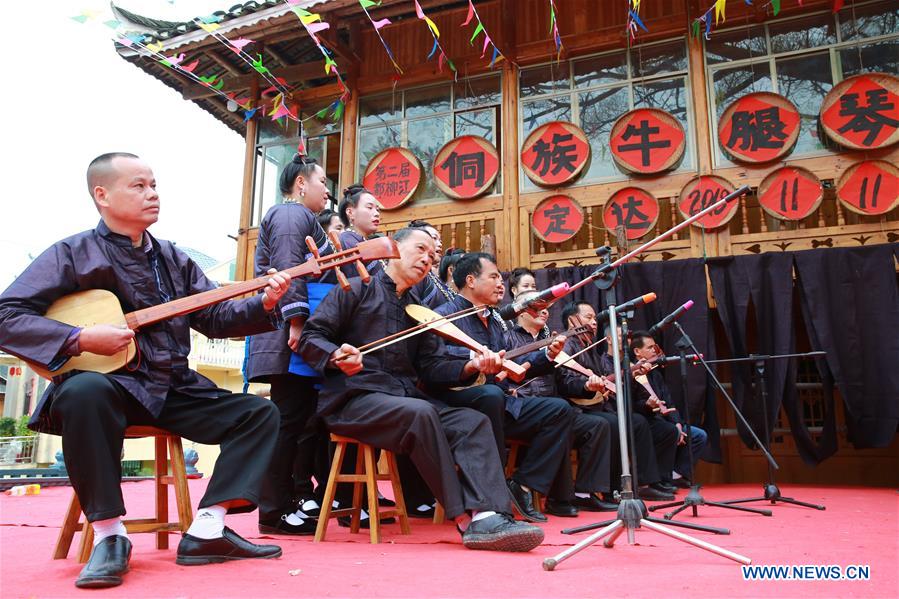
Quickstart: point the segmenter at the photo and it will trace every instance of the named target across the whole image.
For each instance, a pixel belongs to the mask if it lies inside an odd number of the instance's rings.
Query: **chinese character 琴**
[[[859,93],[846,94],[840,97],[840,110],[839,115],[852,117],[848,122],[838,129],[839,134],[850,131],[857,133],[868,132],[861,145],[871,145],[877,138],[884,126],[899,127],[899,120],[891,118],[883,112],[894,109],[894,104],[888,101],[887,89],[879,88],[866,91],[867,105],[863,107],[858,105]]]

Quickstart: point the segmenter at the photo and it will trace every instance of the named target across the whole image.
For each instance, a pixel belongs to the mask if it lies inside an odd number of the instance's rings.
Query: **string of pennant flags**
[[[708,40],[713,28],[718,26],[726,21],[726,8],[727,0],[716,0],[711,6],[698,17],[693,20],[691,26],[691,32],[694,37],[698,37],[701,35]],[[780,12],[782,7],[782,0],[770,0],[758,5],[753,4],[753,0],[742,0],[745,5],[750,6],[756,6],[762,10],[766,10],[771,9],[772,15],[776,17]],[[832,12],[836,13],[844,7],[844,0],[833,0],[832,7]],[[802,6],[802,0],[797,0],[799,6]],[[638,5],[640,0],[630,0],[636,1]]]

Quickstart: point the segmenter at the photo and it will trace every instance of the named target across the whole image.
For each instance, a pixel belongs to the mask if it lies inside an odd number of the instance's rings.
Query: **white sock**
[[[416,511],[421,512],[426,512],[432,509],[434,506],[427,504],[421,504],[416,508]]]
[[[128,538],[126,529],[120,517],[115,517],[108,519],[95,521],[91,523],[94,533],[93,545],[96,546],[99,542],[108,537],[115,535],[122,536]]]
[[[302,511],[298,510],[290,514],[285,517],[285,521],[289,524],[294,526],[298,526],[304,524],[304,520],[310,517]]]
[[[369,518],[369,516],[367,512],[363,509],[361,509],[360,512],[360,520],[364,520]]]
[[[224,517],[227,511],[226,507],[219,505],[214,505],[208,507],[199,509],[187,533],[195,537],[202,539],[211,539],[223,537],[224,521]]]
[[[575,495],[576,497],[581,498],[588,498],[592,495],[588,493],[584,493],[576,492]]]
[[[496,511],[473,511],[472,516],[472,523],[489,517],[496,514]]]
[[[311,511],[320,508],[319,504],[314,500],[308,500],[304,502],[301,506],[301,510],[305,511],[307,510]]]
[[[681,474],[676,471],[673,471],[672,474],[672,479],[675,480],[682,478],[683,478]]]

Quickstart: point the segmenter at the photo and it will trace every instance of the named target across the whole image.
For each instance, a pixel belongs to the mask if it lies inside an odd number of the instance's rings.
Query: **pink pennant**
[[[197,67],[199,63],[199,59],[197,59],[187,65],[183,66],[179,66],[180,70],[188,72],[193,72],[196,67]]]
[[[279,118],[290,115],[290,112],[286,106],[282,102],[278,107],[276,111],[271,115],[272,120],[276,120]]]
[[[325,30],[329,28],[329,24],[321,22],[315,22],[307,25],[307,30],[309,31],[310,35],[314,35],[320,31]]]
[[[124,36],[120,36],[117,40],[120,44],[126,47],[132,47],[134,43],[132,40],[127,37]]]
[[[417,17],[420,19],[424,19],[425,17],[422,9],[418,1],[419,0],[414,0],[414,3]]]
[[[472,1],[473,0],[469,0],[469,8],[466,20],[463,22],[462,26],[464,26],[468,25],[471,21],[474,15],[474,7]]]
[[[254,41],[249,39],[241,38],[236,40],[230,41],[232,49],[235,53],[239,53],[244,47],[250,44],[254,43]]]
[[[483,46],[481,58],[484,58],[488,46],[491,42],[491,38],[487,35],[485,30],[485,38]]]
[[[387,25],[392,24],[391,23],[390,19],[386,18],[376,21],[372,21],[373,26],[378,30],[383,27]]]
[[[439,71],[442,73],[445,60],[445,53],[441,52],[438,58],[438,63]]]

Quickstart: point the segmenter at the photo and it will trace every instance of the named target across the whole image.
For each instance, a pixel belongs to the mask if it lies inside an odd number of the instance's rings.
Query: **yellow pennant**
[[[725,13],[726,4],[726,0],[716,0],[715,5],[715,20],[716,26],[719,22],[723,22],[726,20]]]

